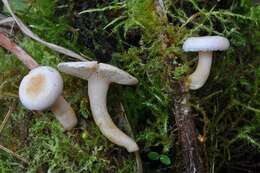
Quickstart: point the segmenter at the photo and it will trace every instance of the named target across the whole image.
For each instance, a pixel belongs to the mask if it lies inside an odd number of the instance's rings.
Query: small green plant
[[[162,164],[167,165],[167,166],[171,164],[171,160],[170,160],[169,156],[162,154],[161,155],[156,152],[149,152],[148,154],[148,158],[151,160],[155,161],[159,160]]]

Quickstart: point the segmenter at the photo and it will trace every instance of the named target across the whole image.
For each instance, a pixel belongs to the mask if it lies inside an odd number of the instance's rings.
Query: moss
[[[126,31],[132,28],[137,27],[141,28],[145,31],[145,35],[144,36],[146,41],[151,41],[151,38],[155,38],[152,36],[156,36],[160,31],[162,24],[155,10],[154,1],[152,0],[142,0],[144,1],[136,0],[129,0],[131,1],[127,1],[127,6],[128,10],[127,11],[128,19],[125,23],[125,27]]]

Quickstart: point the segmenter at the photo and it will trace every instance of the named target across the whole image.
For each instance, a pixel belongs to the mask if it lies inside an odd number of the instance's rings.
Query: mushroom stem
[[[77,119],[75,115],[75,113],[70,104],[61,96],[60,96],[51,108],[51,110],[54,114],[56,118],[62,125],[65,130],[71,130],[77,123]]]
[[[128,136],[119,129],[116,126],[113,122],[107,110],[106,101],[107,93],[110,82],[109,81],[104,79],[100,80],[101,76],[97,73],[92,75],[89,79],[88,84],[88,91],[90,103],[91,110],[93,115],[93,117],[97,125],[103,134],[105,136],[112,142],[120,146],[121,146],[125,147],[128,151],[129,152],[134,152],[138,150],[140,150],[139,149],[135,141]]]
[[[195,71],[189,76],[189,83],[190,81],[189,87],[191,90],[195,90],[200,88],[204,85],[207,80],[210,73],[211,66],[212,62],[212,52],[208,51],[210,52],[199,52],[199,59],[198,64]]]

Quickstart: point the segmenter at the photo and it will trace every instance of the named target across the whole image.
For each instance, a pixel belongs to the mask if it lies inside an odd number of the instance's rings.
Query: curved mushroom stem
[[[60,96],[51,108],[51,110],[54,114],[57,119],[62,125],[65,130],[71,130],[77,123],[77,118],[74,111],[69,103],[61,96]]]
[[[190,81],[189,87],[191,90],[195,90],[200,88],[204,85],[207,80],[210,73],[211,66],[212,62],[212,52],[199,52],[199,59],[198,64],[195,71],[189,76],[189,83]]]
[[[133,152],[139,150],[139,149],[135,141],[128,136],[119,129],[116,126],[113,122],[107,110],[106,102],[106,98],[108,89],[110,82],[102,77],[97,73],[92,75],[89,79],[88,84],[88,91],[91,109],[94,119],[97,125],[103,134],[105,136],[111,141],[117,145],[125,147],[128,151],[129,152]]]

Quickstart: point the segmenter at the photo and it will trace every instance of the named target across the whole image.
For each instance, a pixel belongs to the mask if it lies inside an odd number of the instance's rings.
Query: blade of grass
[[[120,108],[122,111],[122,113],[124,117],[127,127],[128,131],[130,134],[131,138],[135,139],[134,138],[134,134],[130,124],[126,115],[125,110],[121,102],[120,104]],[[137,152],[134,152],[136,160],[137,168],[137,173],[143,173],[143,169],[142,162],[139,151],[135,151]]]
[[[11,106],[10,106],[8,111],[7,114],[6,114],[4,119],[0,126],[0,135],[5,126],[12,113],[14,109],[14,103],[12,103]]]
[[[19,160],[20,160],[28,165],[29,165],[29,161],[28,161],[24,158],[21,156],[17,154],[13,151],[7,148],[0,144],[0,149],[8,153]]]

